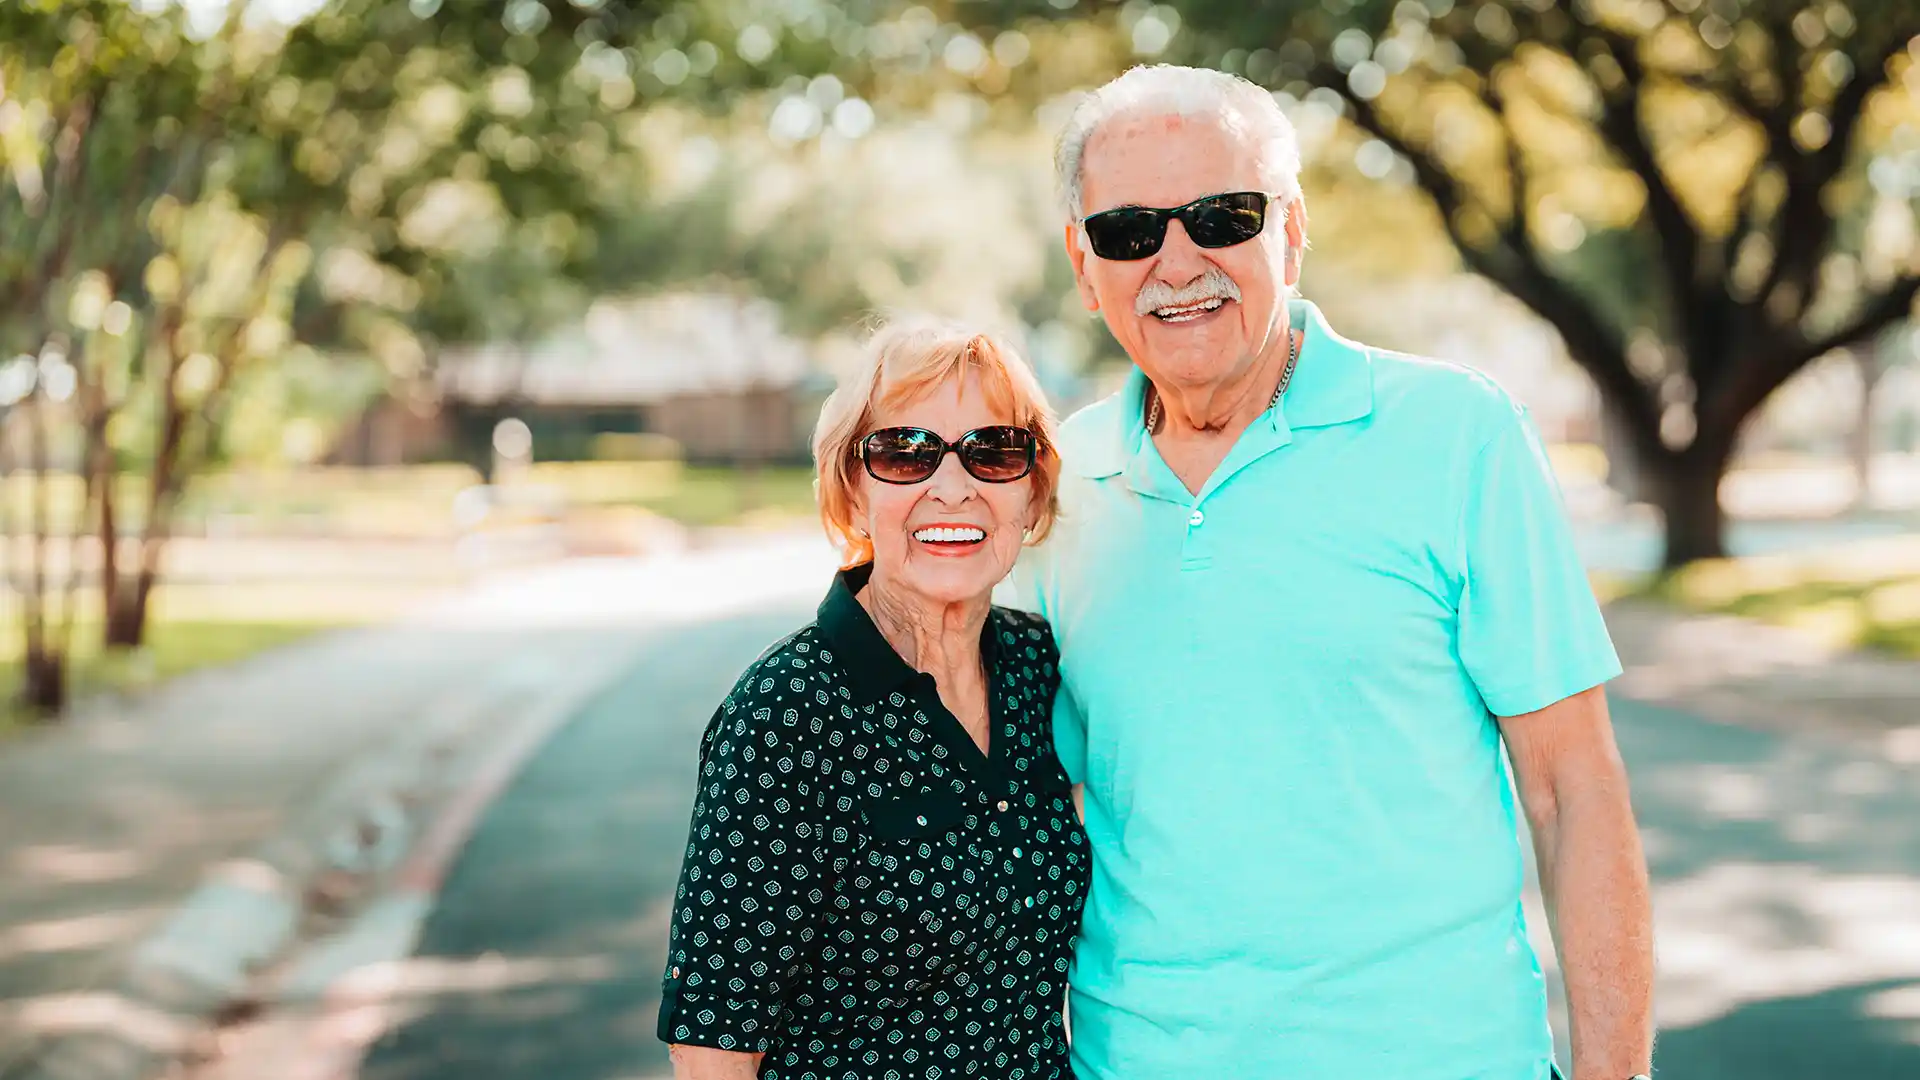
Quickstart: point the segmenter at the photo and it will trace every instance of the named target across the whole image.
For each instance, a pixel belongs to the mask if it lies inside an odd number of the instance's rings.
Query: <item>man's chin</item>
[[[1235,358],[1245,354],[1244,342],[1235,335],[1221,333],[1195,336],[1182,340],[1150,339],[1134,357],[1142,369],[1156,376],[1187,384],[1206,383],[1220,377]]]

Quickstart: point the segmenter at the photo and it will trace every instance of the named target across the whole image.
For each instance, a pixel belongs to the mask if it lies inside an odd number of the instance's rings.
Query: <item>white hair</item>
[[[1242,77],[1211,69],[1162,64],[1135,67],[1086,95],[1073,110],[1056,143],[1055,163],[1061,194],[1069,219],[1076,222],[1085,214],[1083,164],[1087,143],[1107,121],[1122,115],[1220,118],[1260,145],[1272,191],[1288,202],[1299,195],[1300,152],[1293,126],[1270,93]]]

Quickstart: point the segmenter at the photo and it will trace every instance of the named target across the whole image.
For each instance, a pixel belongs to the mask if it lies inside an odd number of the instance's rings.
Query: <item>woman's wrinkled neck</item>
[[[931,599],[898,585],[877,570],[855,597],[873,620],[876,628],[910,666],[939,680],[979,669],[981,634],[991,606],[991,596],[955,603]]]

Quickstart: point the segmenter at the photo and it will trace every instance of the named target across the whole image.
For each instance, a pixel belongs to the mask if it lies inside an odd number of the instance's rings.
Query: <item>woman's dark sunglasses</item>
[[[1190,239],[1199,247],[1213,249],[1229,247],[1251,240],[1263,230],[1268,204],[1278,197],[1264,192],[1238,192],[1205,197],[1176,208],[1122,207],[1089,215],[1081,220],[1093,253],[1106,260],[1129,261],[1149,258],[1161,249],[1170,220],[1180,220]]]
[[[897,427],[875,430],[859,443],[859,455],[869,475],[880,482],[905,485],[923,482],[935,474],[948,451],[957,454],[964,469],[976,479],[986,483],[1009,483],[1025,477],[1031,471],[1037,456],[1037,440],[1028,429],[1015,426],[990,426],[970,430],[950,444],[933,431],[911,427]]]

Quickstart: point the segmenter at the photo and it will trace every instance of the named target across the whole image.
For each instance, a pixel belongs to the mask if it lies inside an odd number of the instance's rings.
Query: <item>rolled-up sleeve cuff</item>
[[[685,988],[681,979],[670,976],[664,982],[656,1035],[662,1043],[698,1046],[745,1053],[764,1053],[771,1045],[777,1008],[743,997],[711,994]]]

